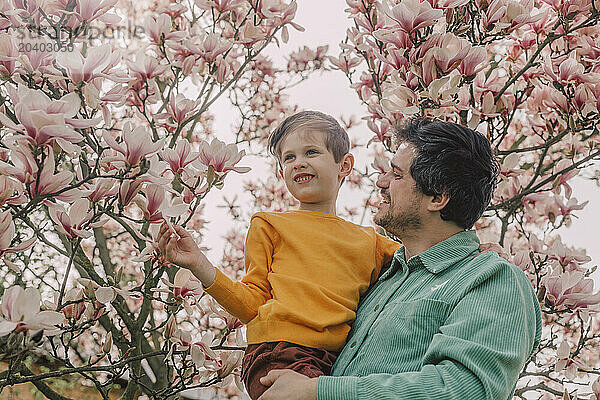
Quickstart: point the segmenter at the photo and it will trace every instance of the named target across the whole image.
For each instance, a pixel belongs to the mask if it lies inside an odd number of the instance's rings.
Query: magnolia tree
[[[183,224],[201,239],[203,202],[209,191],[223,187],[227,174],[248,172],[249,168],[238,165],[245,151],[237,147],[241,142],[249,149],[264,142],[267,127],[294,109],[285,103],[285,90],[321,67],[326,49],[303,49],[289,56],[289,65],[279,68],[261,53],[268,46],[287,40],[289,29],[303,30],[294,21],[297,3],[283,0],[198,0],[184,4],[163,1],[117,4],[117,0],[72,0],[43,2],[2,1],[0,12],[0,244],[2,296],[0,320],[0,389],[30,381],[49,399],[67,399],[48,383],[61,377],[76,375],[107,400],[116,384],[123,386],[122,399],[132,399],[142,393],[149,398],[168,399],[187,389],[239,382],[240,359],[245,345],[239,322],[203,295],[200,283],[188,272],[166,264],[157,251],[155,238],[161,222]],[[210,108],[220,98],[229,100],[238,113],[237,143],[223,143],[212,131]],[[221,396],[240,393],[229,387]]]
[[[569,181],[577,173],[599,179],[591,164],[599,158],[600,56],[599,5],[587,0],[542,2],[498,0],[491,3],[466,1],[347,1],[351,24],[340,55],[326,58],[327,47],[303,48],[289,56],[288,66],[278,67],[260,53],[269,45],[287,40],[289,29],[303,29],[293,22],[297,4],[278,0],[199,0],[182,4],[167,2],[117,4],[117,0],[25,2],[4,1],[0,9],[0,139],[0,250],[3,293],[0,320],[0,356],[7,369],[0,373],[0,388],[30,381],[49,399],[66,399],[48,383],[63,376],[77,376],[107,399],[116,383],[126,387],[121,397],[128,400],[139,394],[163,400],[187,389],[238,382],[243,340],[239,322],[210,301],[191,274],[163,262],[154,239],[161,222],[184,224],[202,244],[205,196],[227,183],[226,175],[247,172],[242,157],[245,151],[265,155],[265,141],[271,127],[296,109],[286,101],[286,90],[326,64],[345,73],[365,106],[364,118],[372,133],[355,134],[354,149],[366,148],[374,154],[372,169],[354,171],[347,182],[366,196],[362,207],[344,209],[344,216],[362,222],[375,198],[374,173],[385,170],[392,146],[390,126],[414,114],[428,115],[469,125],[488,135],[502,165],[501,180],[492,205],[476,227],[482,239],[495,242],[528,274],[538,294],[546,322],[542,344],[523,371],[515,394],[521,398],[575,397],[600,400],[598,357],[600,294],[595,291],[586,253],[566,247],[555,230],[570,224],[572,213],[586,205],[572,197]],[[253,201],[242,206],[229,199],[225,205],[235,219],[221,265],[233,278],[242,275],[244,229],[251,211],[288,209],[296,204],[274,176],[250,180],[237,191],[249,193]],[[210,107],[219,99],[229,99],[233,111],[235,143],[225,144],[212,129]],[[231,385],[221,389],[220,396],[235,396],[238,391]],[[348,130],[358,123],[352,118],[344,122]]]

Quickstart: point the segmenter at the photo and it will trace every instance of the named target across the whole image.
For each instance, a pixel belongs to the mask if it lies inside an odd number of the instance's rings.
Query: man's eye
[[[287,161],[293,158],[293,157],[292,155],[289,155],[285,156],[283,160],[286,161]]]

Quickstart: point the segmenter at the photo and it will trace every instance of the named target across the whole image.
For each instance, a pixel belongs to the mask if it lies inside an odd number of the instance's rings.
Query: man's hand
[[[292,370],[284,369],[272,370],[265,376],[260,379],[261,383],[266,386],[271,387],[259,397],[259,400],[317,400],[317,386],[318,378],[309,378]]]
[[[164,222],[160,229],[158,237],[158,245],[161,252],[168,262],[175,264],[181,267],[193,270],[195,265],[203,255],[191,236],[183,227],[174,225],[176,236],[172,231]]]

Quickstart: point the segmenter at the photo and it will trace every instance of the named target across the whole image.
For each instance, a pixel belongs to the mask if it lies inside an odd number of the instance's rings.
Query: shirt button
[[[375,312],[379,309],[379,305],[377,305],[375,306],[373,311]]]
[[[354,348],[356,344],[356,342],[352,342],[350,345],[350,348]]]

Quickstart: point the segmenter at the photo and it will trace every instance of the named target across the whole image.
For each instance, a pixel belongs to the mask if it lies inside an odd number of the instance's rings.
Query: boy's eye
[[[294,157],[291,155],[286,155],[283,159],[283,161],[286,161],[291,159]]]
[[[318,154],[318,151],[314,149],[310,149],[305,153],[310,154]]]

